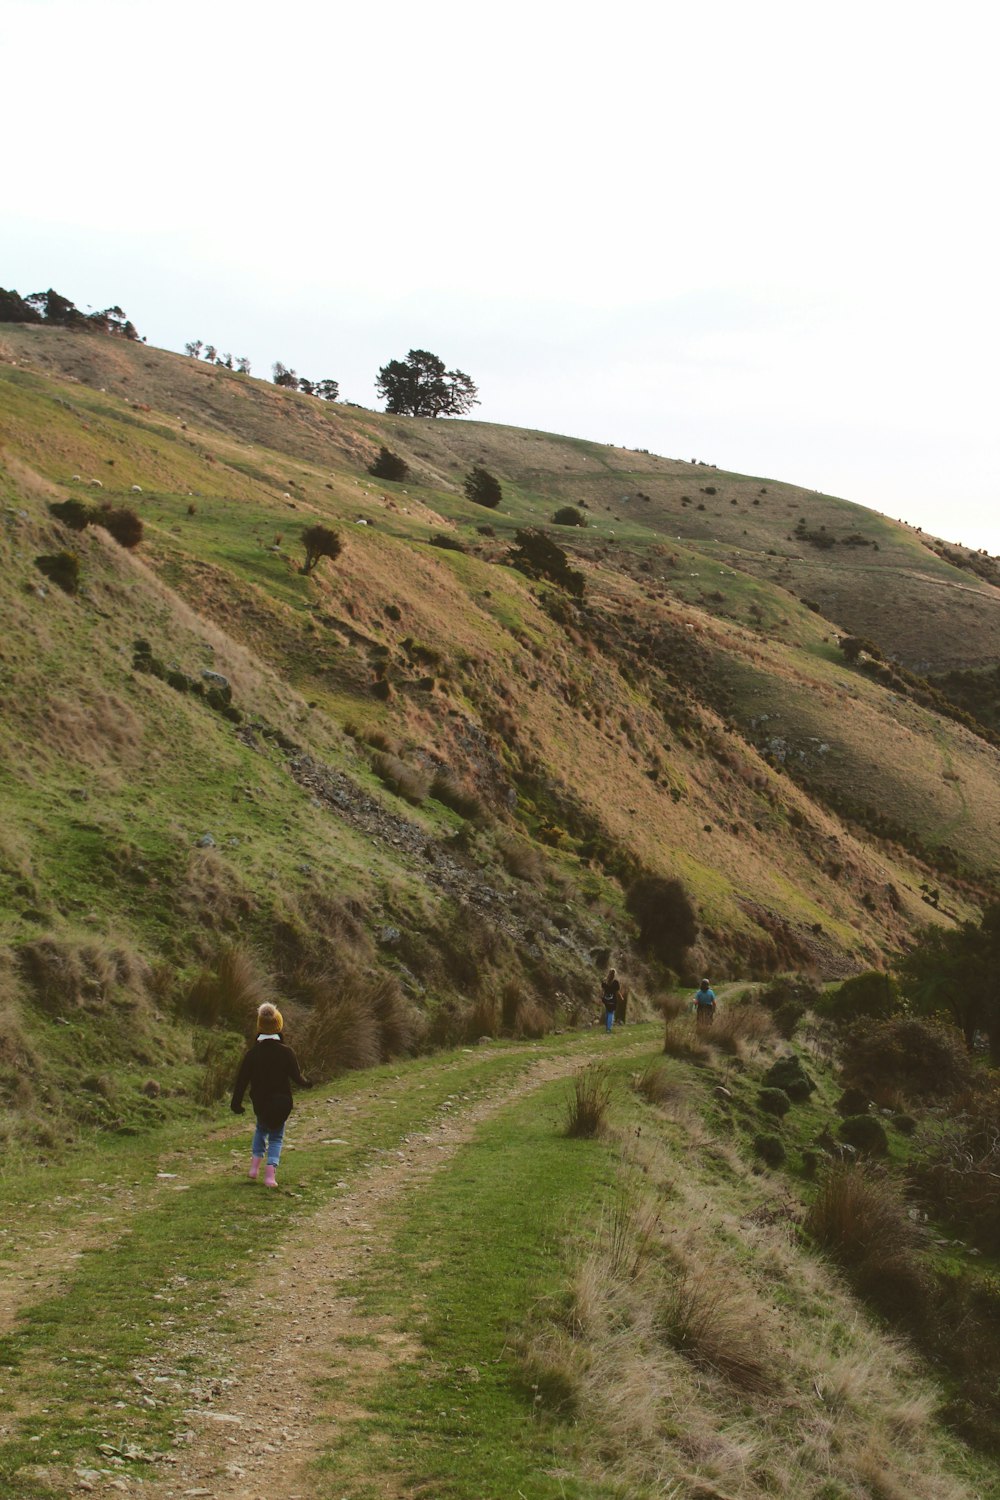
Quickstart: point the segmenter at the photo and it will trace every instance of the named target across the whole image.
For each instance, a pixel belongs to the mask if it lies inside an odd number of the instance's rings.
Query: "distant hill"
[[[0,834],[1,979],[25,1049],[53,1047],[36,1016],[91,1005],[138,1037],[156,1007],[194,1016],[226,945],[247,948],[307,1019],[316,973],[382,973],[401,989],[435,1037],[456,1041],[540,1009],[546,1024],[571,1019],[591,1002],[596,971],[613,955],[648,1004],[660,981],[626,906],[629,887],[642,872],[680,881],[698,916],[699,936],[686,967],[739,977],[804,966],[822,977],[880,964],[926,921],[945,921],[981,905],[1000,865],[1000,756],[988,727],[954,717],[976,703],[964,677],[955,710],[919,677],[982,671],[1000,660],[1000,596],[992,562],[845,501],[774,481],[553,435],[480,423],[395,417],[317,399],[143,344],[45,327],[0,326],[0,680],[3,819]],[[541,527],[583,577],[583,597],[509,566],[517,532]],[[127,551],[98,526],[74,532],[49,509],[67,499],[135,510],[144,541]],[[343,552],[304,576],[301,532],[314,524],[337,530]],[[501,481],[502,504],[489,510],[467,499],[462,481],[475,464]],[[36,563],[67,550],[79,559],[80,591],[65,594]],[[366,472],[383,444],[407,460],[409,477],[390,484]],[[844,659],[841,635],[868,638],[889,663]],[[551,516],[571,504],[588,525],[553,526]]]

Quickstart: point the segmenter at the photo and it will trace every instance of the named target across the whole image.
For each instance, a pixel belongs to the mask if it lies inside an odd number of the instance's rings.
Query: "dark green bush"
[[[448,533],[438,533],[431,535],[430,544],[437,547],[449,550],[453,550],[465,554],[467,550],[466,546],[456,537]]]
[[[838,1130],[838,1136],[847,1144],[852,1146],[860,1153],[870,1156],[883,1156],[888,1154],[888,1141],[885,1129],[880,1119],[872,1114],[861,1114],[846,1117],[841,1123]]]
[[[783,1089],[772,1087],[764,1087],[759,1090],[757,1098],[758,1107],[764,1112],[780,1118],[787,1114],[791,1107],[791,1100],[788,1095]]]
[[[653,954],[677,973],[683,971],[685,955],[696,939],[698,930],[694,907],[680,879],[646,875],[635,881],[626,894],[626,908],[638,923],[640,946]]]
[[[772,1133],[760,1133],[754,1137],[753,1146],[756,1155],[770,1167],[777,1168],[783,1164],[786,1158],[786,1154],[784,1144],[778,1136]]]
[[[400,482],[406,478],[409,472],[409,465],[401,456],[393,452],[383,445],[380,449],[378,455],[368,467],[367,472],[373,476],[384,480]]]
[[[482,466],[474,465],[465,479],[463,488],[469,500],[488,508],[497,508],[502,501],[502,489],[499,481]]]
[[[35,565],[43,575],[64,592],[73,595],[79,591],[80,565],[77,555],[67,550],[54,554],[35,557]]]
[[[50,503],[49,508],[51,514],[64,524],[77,531],[83,531],[94,520],[94,514],[90,507],[76,499],[68,499],[62,502]]]
[[[763,1076],[762,1083],[765,1087],[783,1090],[791,1100],[798,1102],[806,1102],[817,1086],[805,1069],[799,1057],[794,1053],[777,1060]]]
[[[899,988],[893,976],[877,971],[869,971],[846,980],[837,988],[822,996],[815,1008],[820,1015],[839,1024],[850,1024],[867,1017],[879,1019],[891,1016],[899,1009],[900,999]]]
[[[564,526],[586,527],[588,523],[587,517],[575,506],[565,506],[556,511],[552,517],[553,524]]]

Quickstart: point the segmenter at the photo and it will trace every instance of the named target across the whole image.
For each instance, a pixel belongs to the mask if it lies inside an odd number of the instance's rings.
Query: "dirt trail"
[[[285,1242],[273,1249],[281,1271],[268,1283],[267,1306],[258,1341],[240,1351],[238,1376],[217,1383],[212,1399],[189,1413],[190,1425],[176,1451],[179,1459],[153,1491],[165,1500],[196,1496],[218,1500],[312,1500],[317,1493],[309,1464],[328,1443],[337,1423],[362,1414],[364,1395],[381,1372],[416,1350],[386,1321],[361,1314],[351,1293],[354,1268],[379,1240],[381,1218],[400,1196],[426,1181],[472,1137],[479,1124],[523,1096],[586,1065],[593,1057],[577,1053],[542,1059],[528,1071],[462,1110],[457,1108],[412,1135],[406,1136],[345,1193],[293,1228]],[[348,1386],[360,1404],[323,1396],[316,1386],[323,1376],[345,1369],[349,1370]],[[380,1492],[390,1500],[404,1493],[387,1478]],[[280,1393],[272,1409],[268,1390]],[[634,1043],[627,1052],[649,1045]]]

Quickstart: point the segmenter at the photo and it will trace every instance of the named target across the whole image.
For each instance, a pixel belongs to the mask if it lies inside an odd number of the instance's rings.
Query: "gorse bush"
[[[582,511],[573,506],[565,506],[556,511],[552,517],[553,524],[564,526],[586,527],[588,523],[587,518]]]
[[[463,485],[464,491],[468,499],[487,508],[497,508],[502,501],[502,488],[499,481],[482,466],[475,465],[466,476]]]
[[[817,1000],[815,1008],[820,1015],[839,1024],[850,1024],[868,1017],[879,1019],[889,1017],[900,1008],[900,996],[898,984],[890,975],[875,970],[848,978],[835,989]]]
[[[627,891],[626,908],[638,924],[640,946],[678,973],[683,970],[686,954],[696,940],[698,929],[695,909],[680,879],[645,874],[636,880]]]
[[[65,593],[74,595],[79,591],[80,571],[80,563],[76,554],[65,550],[54,554],[39,555],[34,559],[35,565],[42,574]]]
[[[109,533],[122,547],[131,550],[140,544],[143,538],[143,523],[140,517],[132,510],[126,507],[116,508],[106,504],[92,515],[93,522]]]
[[[842,1121],[837,1132],[840,1139],[866,1156],[886,1156],[888,1152],[888,1140],[885,1129],[878,1117],[867,1113],[846,1116]]]

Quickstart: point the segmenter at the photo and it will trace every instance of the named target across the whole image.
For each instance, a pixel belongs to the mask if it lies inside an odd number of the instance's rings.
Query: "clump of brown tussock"
[[[666,1014],[665,1020],[663,1050],[664,1054],[689,1062],[702,1063],[708,1060],[710,1052],[703,1038],[702,1029],[696,1026],[695,1017],[686,1009]]]
[[[927,1277],[916,1254],[924,1237],[921,1228],[911,1217],[899,1191],[886,1175],[873,1169],[850,1164],[833,1168],[827,1175],[805,1217],[804,1226],[808,1234],[848,1273],[858,1290],[884,1310],[920,1311],[928,1291]]]
[[[736,1055],[742,1054],[745,1050],[776,1039],[777,1033],[772,1016],[765,1008],[753,1001],[722,1009],[716,1016],[713,1024],[706,1031],[712,1045],[726,1052]]]
[[[687,1107],[692,1093],[689,1081],[663,1062],[650,1062],[633,1080],[636,1091],[650,1103],[662,1108],[666,1107],[672,1112]]]
[[[115,996],[128,992],[135,998],[142,997],[150,972],[145,962],[123,944],[106,945],[91,937],[78,941],[47,936],[23,945],[17,952],[21,973],[40,1007],[53,1014],[75,1009],[103,1010]]]
[[[571,1137],[582,1138],[593,1138],[602,1132],[606,1125],[612,1094],[612,1081],[605,1069],[595,1064],[590,1064],[575,1075],[573,1082],[573,1092],[567,1105],[566,1124],[566,1134]]]
[[[273,983],[263,970],[259,960],[251,949],[234,943],[228,943],[219,949],[213,962],[202,970],[190,987],[182,1002],[182,1009],[200,1025],[223,1025],[245,1032],[252,1026],[256,1011],[261,1004],[274,1001],[276,997]]]
[[[301,1044],[302,1066],[318,1081],[348,1070],[372,1067],[392,1056],[413,1051],[421,1036],[421,1024],[394,976],[348,969],[336,974],[320,974],[303,987],[303,999],[308,1007]]]
[[[719,1376],[742,1391],[758,1394],[778,1395],[782,1386],[778,1362],[762,1341],[759,1323],[753,1307],[732,1290],[722,1267],[707,1267],[694,1271],[684,1270],[659,1296],[654,1317],[656,1332],[674,1349],[695,1364]]]

